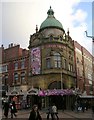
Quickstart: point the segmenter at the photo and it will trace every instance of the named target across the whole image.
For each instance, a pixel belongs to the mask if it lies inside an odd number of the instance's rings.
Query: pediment
[[[27,92],[28,96],[29,94],[32,95],[38,95],[38,89],[34,88],[32,88]]]

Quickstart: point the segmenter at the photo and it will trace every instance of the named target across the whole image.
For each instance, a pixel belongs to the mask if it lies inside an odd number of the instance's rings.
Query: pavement
[[[94,113],[91,113],[93,112],[89,109],[88,111],[83,112],[81,111],[77,112],[69,110],[65,110],[65,111],[60,110],[58,111],[58,115],[60,119],[61,120],[67,119],[65,120],[69,119],[74,120],[87,120],[85,119],[90,120],[94,120]],[[18,110],[16,119],[15,116],[13,119],[15,118],[15,120],[21,119],[28,120],[30,112],[30,109],[25,109],[27,110]],[[40,111],[39,111],[43,119],[44,120],[45,119],[46,120],[47,114],[46,115],[46,110],[42,110]],[[11,118],[10,111],[9,114],[8,118],[10,119]],[[7,120],[3,118],[5,117],[2,115],[2,117],[3,119],[1,120]],[[3,112],[1,113],[3,114]]]

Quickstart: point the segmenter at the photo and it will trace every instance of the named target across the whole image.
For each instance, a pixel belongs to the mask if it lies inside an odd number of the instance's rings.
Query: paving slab
[[[93,117],[94,119],[94,112],[93,114],[91,110],[89,110],[84,112],[84,113],[80,111],[81,112],[77,112],[69,110],[65,110],[64,112],[60,110],[58,111],[58,115],[60,119],[61,120],[87,120],[85,119],[90,120],[94,120]],[[17,112],[17,116],[15,119],[15,117],[12,119],[22,120],[20,119],[27,120],[29,118],[30,110],[20,110]],[[39,111],[43,119],[44,120],[46,120],[47,115],[45,110],[40,110],[42,111]],[[11,115],[9,111],[9,116],[8,116],[10,120],[11,120],[10,117],[11,119]],[[4,115],[3,118],[2,120],[4,120]]]

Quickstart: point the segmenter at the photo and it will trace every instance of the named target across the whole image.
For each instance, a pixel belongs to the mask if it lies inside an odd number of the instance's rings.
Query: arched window
[[[63,36],[60,36],[60,41],[64,40],[63,39]]]
[[[22,84],[26,84],[25,76],[25,72],[22,72],[21,75],[21,82]]]
[[[61,68],[61,57],[60,53],[55,52],[53,53],[54,59],[54,67],[57,68]]]
[[[46,58],[46,66],[47,68],[51,68],[51,59],[50,58]]]
[[[18,80],[18,73],[14,73],[14,84],[17,84]]]
[[[51,42],[53,39],[53,35],[50,35],[50,38],[49,38]]]
[[[21,62],[21,69],[24,69],[25,67],[25,61],[23,59]]]
[[[65,58],[64,60],[64,68],[65,70],[67,66],[67,62]]]
[[[15,62],[14,65],[14,69],[17,70],[18,68],[18,62]]]

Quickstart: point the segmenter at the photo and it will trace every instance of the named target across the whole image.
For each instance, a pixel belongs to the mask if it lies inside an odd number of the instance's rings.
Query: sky
[[[24,48],[28,49],[29,44],[30,36],[31,35],[35,33],[36,25],[38,25],[38,29],[39,29],[41,24],[47,17],[47,12],[51,6],[54,12],[54,14],[55,18],[61,22],[66,33],[69,27],[70,35],[73,40],[77,41],[79,43],[84,47],[90,52],[92,53],[92,39],[87,37],[86,36],[85,32],[87,29],[88,35],[92,36],[92,23],[93,19],[92,14],[92,1],[94,0],[2,0],[0,4],[1,11],[0,13],[2,17],[2,20],[0,20],[0,26],[2,25],[1,29],[0,30],[2,34],[0,34],[0,38],[1,40],[0,44],[3,44],[6,49],[10,43],[19,44],[20,44],[21,47]]]

